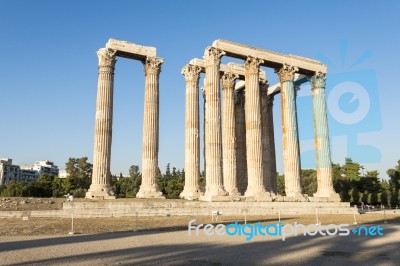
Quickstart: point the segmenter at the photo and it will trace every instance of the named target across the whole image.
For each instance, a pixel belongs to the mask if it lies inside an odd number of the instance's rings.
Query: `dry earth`
[[[84,218],[74,219],[74,233],[81,234],[91,234],[140,230],[147,230],[160,228],[164,231],[168,231],[187,228],[188,222],[192,219],[196,219],[196,224],[205,223],[212,223],[211,216],[159,216],[157,217],[137,217],[109,218]],[[0,221],[0,236],[33,235],[64,235],[72,231],[72,219],[58,218],[30,218],[26,221],[19,218],[2,218]],[[62,202],[66,199],[60,198],[0,198],[0,211],[9,211],[16,210],[20,211],[62,209]],[[353,224],[354,220],[354,215],[319,215],[319,221],[323,224],[340,224],[342,223]],[[383,224],[385,219],[383,213],[368,213],[356,216],[357,224]],[[316,215],[308,215],[306,216],[282,216],[281,220],[283,224],[295,222],[305,224],[316,223]],[[246,216],[247,223],[261,221],[265,223],[278,222],[278,216]],[[236,221],[244,223],[245,216],[221,216],[218,221],[213,223],[229,223]],[[390,224],[400,224],[400,217],[399,213],[385,215]],[[81,202],[85,199],[77,199]]]

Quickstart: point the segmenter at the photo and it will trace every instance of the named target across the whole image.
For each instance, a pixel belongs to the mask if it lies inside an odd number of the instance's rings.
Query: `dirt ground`
[[[139,230],[147,230],[158,229],[164,231],[170,231],[182,229],[186,229],[189,221],[196,218],[195,224],[206,223],[231,223],[237,221],[244,224],[245,216],[221,216],[218,221],[213,222],[210,216],[159,216],[157,217],[137,217],[109,218],[84,218],[74,219],[73,230],[75,234],[92,234]],[[0,236],[35,235],[65,235],[72,231],[72,219],[60,218],[30,218],[26,221],[19,218],[2,218],[0,221]],[[20,211],[31,210],[41,210],[62,209],[62,202],[66,199],[60,198],[0,198],[0,211],[7,211],[16,210]],[[353,224],[354,220],[354,215],[319,215],[318,219],[321,224]],[[356,216],[357,224],[379,224],[384,223],[385,219],[384,215],[380,213],[368,213]],[[317,223],[315,215],[301,216],[296,216],[282,216],[281,220],[283,224],[291,223],[295,222],[305,224]],[[260,221],[264,223],[274,223],[278,222],[278,217],[276,216],[246,216],[246,222],[253,223]],[[400,214],[386,214],[387,221],[392,224],[400,224]]]

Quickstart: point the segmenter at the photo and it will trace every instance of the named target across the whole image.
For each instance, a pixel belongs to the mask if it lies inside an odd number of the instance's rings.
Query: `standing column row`
[[[266,200],[264,201],[272,200],[271,195],[265,191],[263,179],[262,142],[261,111],[261,107],[259,83],[259,65],[264,61],[259,59],[251,57],[248,57],[245,63],[245,86],[246,90],[245,99],[246,136],[248,182],[248,186],[244,196],[250,197],[254,197],[255,200]]]
[[[264,185],[267,192],[270,192],[272,197],[274,198],[277,192],[276,189],[276,168],[275,147],[274,138],[273,117],[273,113],[272,109],[273,105],[273,95],[268,95],[268,85],[265,81],[261,81],[260,84],[261,106],[262,129],[263,163],[263,175]]]
[[[236,156],[237,178],[237,183],[238,189],[241,194],[244,194],[246,190],[248,184],[247,179],[247,165],[246,142],[246,134],[245,111],[245,89],[240,89],[242,90],[236,91],[235,98],[235,119],[236,125],[235,129],[236,133],[235,132],[236,138]]]
[[[317,175],[318,186],[317,191],[314,195],[314,197],[327,198],[328,201],[340,201],[340,196],[333,190],[332,173],[332,169],[330,152],[328,128],[326,101],[325,91],[326,79],[325,74],[321,73],[317,73],[311,78],[312,98],[313,106],[315,147]]]
[[[188,64],[182,69],[182,73],[185,77],[186,83],[186,95],[185,118],[185,183],[184,188],[180,195],[181,198],[192,199],[197,199],[203,194],[200,189],[199,185],[200,175],[200,140],[199,135],[200,131],[199,120],[199,89],[198,87],[201,69],[199,66],[192,65]]]
[[[116,61],[115,56],[116,51],[106,48],[100,48],[97,53],[99,61],[98,70],[98,85],[96,107],[95,130],[92,183],[86,195],[86,198],[115,198],[110,183],[110,167],[111,153],[112,131],[113,99],[114,69]]]
[[[298,68],[285,64],[281,68],[276,71],[279,77],[281,85],[281,98],[282,120],[283,159],[284,161],[285,188],[286,196],[291,197],[293,200],[300,201],[306,200],[303,195],[300,182],[301,167],[300,166],[300,156],[298,134],[296,99],[296,91],[294,85],[294,75]]]
[[[161,58],[152,57],[148,57],[144,63],[145,73],[145,85],[144,108],[143,135],[142,154],[142,183],[136,197],[139,198],[164,198],[158,188],[156,183],[158,168],[158,150],[159,110],[159,75],[163,61]]]
[[[237,196],[241,194],[238,192],[237,183],[237,167],[235,126],[236,128],[235,119],[235,81],[239,76],[228,72],[223,75],[221,79],[223,96],[222,125],[223,141],[222,145],[223,149],[223,180],[225,190],[229,193],[229,196]]]
[[[219,68],[220,64],[220,58],[225,53],[213,47],[208,47],[205,51],[204,59],[205,61],[205,79],[204,90],[206,99],[205,122],[205,149],[207,166],[206,169],[206,188],[204,196],[200,199],[207,200],[213,200],[217,197],[227,195],[227,192],[224,190],[222,176],[222,146],[221,123],[220,112],[221,114],[220,99],[220,72]]]

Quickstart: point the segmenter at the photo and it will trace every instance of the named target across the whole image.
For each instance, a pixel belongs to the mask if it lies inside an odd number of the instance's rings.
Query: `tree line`
[[[358,204],[363,203],[373,205],[383,205],[391,207],[397,207],[400,203],[400,160],[395,167],[387,170],[388,180],[378,178],[379,173],[376,170],[364,172],[364,167],[350,158],[346,158],[343,166],[337,163],[332,165],[333,183],[335,191],[340,195],[342,201]],[[7,197],[61,197],[68,193],[76,197],[84,197],[91,184],[93,166],[88,161],[87,157],[80,158],[70,158],[66,164],[67,178],[62,178],[45,174],[40,175],[37,181],[33,182],[11,182],[8,184],[0,187],[0,196]],[[172,167],[168,164],[164,173],[158,168],[157,181],[158,187],[167,198],[176,199],[183,190],[185,177],[185,171]],[[142,176],[138,166],[132,165],[129,169],[129,176],[117,175],[111,175],[111,185],[113,186],[116,196],[120,198],[134,198],[139,190]],[[301,185],[304,193],[311,197],[317,190],[317,177],[316,170],[312,169],[303,169],[301,172]],[[278,194],[285,195],[284,175],[277,174],[277,190]],[[200,186],[204,188],[205,184],[205,175],[202,171],[200,181]]]

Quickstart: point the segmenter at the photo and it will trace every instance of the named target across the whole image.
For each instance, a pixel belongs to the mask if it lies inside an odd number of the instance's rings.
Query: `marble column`
[[[264,184],[266,191],[270,192],[272,197],[274,197],[276,193],[276,161],[275,157],[274,134],[273,121],[272,106],[273,96],[268,96],[268,85],[265,81],[261,81],[260,84],[261,110],[261,114],[262,136],[263,158],[263,178]]]
[[[226,72],[221,79],[223,96],[222,109],[222,131],[223,139],[222,143],[223,151],[223,182],[225,190],[229,193],[229,196],[237,196],[241,194],[238,191],[237,184],[237,180],[236,171],[237,167],[236,152],[235,119],[235,81],[239,76],[229,72]]]
[[[186,96],[185,119],[185,183],[184,188],[179,197],[192,200],[197,199],[203,194],[200,189],[199,185],[200,177],[200,142],[199,135],[200,131],[199,124],[199,89],[198,87],[201,69],[199,66],[192,65],[188,64],[182,69],[182,73],[185,77],[186,83]]]
[[[269,193],[265,191],[263,180],[262,151],[262,139],[261,116],[261,107],[259,83],[259,65],[264,61],[259,59],[251,57],[248,57],[245,62],[245,86],[246,90],[245,99],[246,136],[247,160],[248,182],[248,186],[244,196],[249,197],[254,197],[255,200],[261,200],[270,201],[272,199]]]
[[[163,63],[163,59],[154,57],[148,57],[144,63],[145,73],[145,85],[144,108],[143,135],[142,154],[142,183],[136,197],[139,198],[164,198],[159,190],[157,186],[158,161],[159,113],[159,74],[161,70],[161,64]]]
[[[269,171],[267,177],[267,185],[266,189],[272,193],[277,194],[277,182],[276,159],[275,144],[274,131],[273,108],[274,95],[268,95],[267,104],[266,120],[267,128],[267,148],[266,146],[268,160],[267,161]]]
[[[300,156],[298,134],[296,99],[296,92],[293,81],[294,81],[294,74],[299,68],[285,64],[280,69],[276,70],[280,80],[281,86],[281,98],[282,120],[282,132],[284,165],[285,185],[285,191],[288,198],[295,201],[301,201],[306,200],[302,194],[300,179],[301,170],[300,165]]]
[[[114,69],[116,61],[115,56],[116,51],[106,48],[102,48],[97,51],[97,54],[99,59],[98,88],[97,92],[96,113],[95,126],[94,147],[93,166],[92,183],[89,190],[86,194],[86,198],[115,198],[114,194],[110,185],[110,165],[111,153],[112,131],[113,99]]]
[[[238,189],[241,194],[244,194],[248,184],[247,179],[247,166],[246,143],[246,134],[245,111],[245,90],[241,89],[235,93],[235,119],[236,125],[235,129],[236,133],[235,132],[236,138],[236,155],[237,175],[236,173],[237,179],[237,183]]]
[[[340,202],[340,196],[334,191],[333,186],[332,168],[330,151],[329,136],[327,114],[325,90],[326,80],[325,74],[318,72],[311,79],[312,97],[314,121],[315,149],[316,158],[317,178],[318,190],[313,196],[317,198],[327,198],[328,201],[333,201]]]
[[[221,111],[220,100],[220,57],[225,53],[213,47],[208,47],[205,51],[204,59],[205,61],[205,81],[204,88],[206,96],[205,131],[206,167],[206,188],[204,196],[199,199],[207,201],[218,200],[217,197],[227,195],[227,192],[224,190],[222,176],[222,146],[221,123],[220,115]]]

